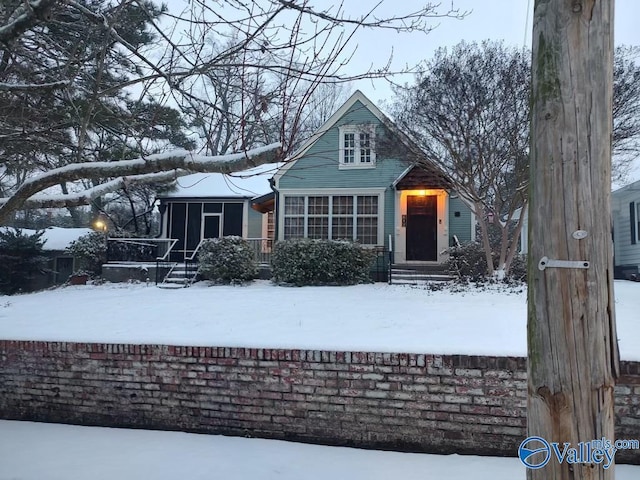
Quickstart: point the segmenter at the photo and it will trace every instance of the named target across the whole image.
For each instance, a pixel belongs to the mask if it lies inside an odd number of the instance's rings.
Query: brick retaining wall
[[[403,354],[172,346],[0,341],[0,418],[122,427],[134,427],[254,436],[331,444],[441,453],[474,453],[512,456],[525,436],[526,414],[526,362],[525,358],[449,355]],[[640,363],[622,362],[623,375],[616,389],[617,438],[640,439]],[[618,460],[640,464],[640,451],[617,455]]]

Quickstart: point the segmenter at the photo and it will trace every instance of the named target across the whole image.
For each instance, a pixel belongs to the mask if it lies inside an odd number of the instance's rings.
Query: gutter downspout
[[[271,190],[275,193],[274,210],[274,238],[273,243],[275,244],[279,237],[279,192],[275,186],[275,180],[273,177],[269,179],[269,183]]]

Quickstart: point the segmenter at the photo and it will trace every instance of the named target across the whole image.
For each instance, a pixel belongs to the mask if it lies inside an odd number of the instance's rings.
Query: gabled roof
[[[86,235],[94,231],[89,228],[74,228],[52,227],[47,227],[41,237],[44,242],[43,250],[48,251],[62,251],[69,247],[71,243],[77,240],[82,236]],[[38,232],[38,230],[28,229],[18,229],[25,235],[33,235]],[[11,230],[15,232],[17,229],[10,227],[0,227],[0,230],[5,231]]]
[[[448,189],[452,188],[452,184],[448,177],[435,166],[419,164],[412,164],[393,182],[392,186],[397,190],[418,189],[428,188],[439,189]]]
[[[269,180],[282,164],[278,163],[270,163],[228,175],[220,173],[197,173],[179,177],[176,182],[177,188],[172,191],[160,196],[160,198],[252,198],[270,193],[271,189]]]
[[[640,191],[640,180],[638,180],[633,182],[615,190],[612,193],[612,195],[618,195],[631,192]]]
[[[302,145],[278,171],[274,176],[274,180],[277,182],[295,162],[307,152],[319,139],[324,134],[336,125],[336,124],[353,106],[357,102],[361,103],[386,127],[401,141],[403,145],[413,157],[410,161],[415,164],[419,161],[422,166],[432,167],[446,177],[438,167],[430,161],[422,150],[408,135],[401,131],[393,121],[385,114],[358,89],[309,139],[302,144]]]

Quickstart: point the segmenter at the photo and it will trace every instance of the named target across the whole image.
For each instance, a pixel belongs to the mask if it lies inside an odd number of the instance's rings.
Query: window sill
[[[338,167],[340,171],[341,170],[346,170],[371,169],[375,169],[376,167],[375,163],[364,163],[348,164],[340,163]]]

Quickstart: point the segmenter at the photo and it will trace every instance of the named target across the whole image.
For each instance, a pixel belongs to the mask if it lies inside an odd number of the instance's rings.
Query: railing
[[[184,260],[179,262],[171,261],[171,254],[173,248],[177,242],[177,240],[173,240],[163,257],[158,257],[156,260],[156,286],[159,282],[159,274],[160,268],[164,266],[170,268],[164,276],[162,280],[164,282],[171,274],[178,265],[184,262],[184,270],[185,280],[189,286],[195,278],[197,271],[197,261],[196,256],[200,248],[206,239],[201,239],[197,246],[190,255],[184,255]]]
[[[109,237],[107,240],[107,263],[122,262],[147,262],[151,263],[155,262],[157,258],[165,255],[175,244],[178,240],[170,239],[148,238],[127,238]]]
[[[249,238],[245,240],[250,244],[253,249],[258,267],[270,266],[271,262],[271,256],[273,248],[273,240],[266,238]]]
[[[163,250],[162,255],[158,255],[155,260],[156,264],[155,275],[155,284],[157,285],[159,281],[160,272],[161,268],[169,268],[169,274],[174,267],[176,263],[168,261],[173,248],[179,240],[175,239],[156,239],[158,240],[162,240],[165,242]],[[166,278],[166,274],[162,279]]]
[[[387,265],[388,271],[388,284],[392,284],[392,267],[394,259],[393,258],[392,236],[391,233],[388,237],[388,261]]]

